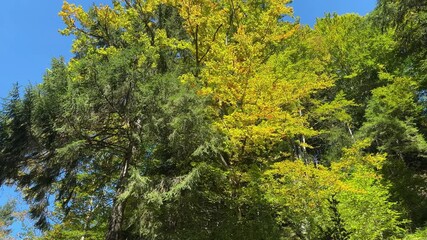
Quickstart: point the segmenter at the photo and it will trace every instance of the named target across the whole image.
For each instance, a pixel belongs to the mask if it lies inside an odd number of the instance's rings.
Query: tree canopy
[[[398,239],[427,224],[426,169],[427,130],[424,70],[422,21],[414,23],[412,12],[424,17],[427,13],[421,3],[381,0],[375,11],[367,16],[330,14],[318,20],[313,28],[286,19],[294,13],[287,0],[215,0],[180,1],[172,0],[116,0],[110,5],[93,6],[89,11],[65,1],[59,14],[66,26],[60,33],[75,37],[71,48],[74,56],[71,60],[54,59],[41,84],[26,87],[24,93],[16,86],[5,101],[0,116],[0,184],[14,184],[23,192],[36,226],[44,231],[39,239],[105,239],[109,240],[158,239]]]

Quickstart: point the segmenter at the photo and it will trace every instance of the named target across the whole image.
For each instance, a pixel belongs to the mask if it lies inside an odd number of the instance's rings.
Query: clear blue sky
[[[62,0],[41,0],[37,1],[23,0],[8,0],[1,3],[2,12],[0,15],[0,98],[6,98],[13,83],[18,82],[22,87],[29,83],[36,84],[41,82],[43,74],[49,66],[52,58],[62,56],[68,59],[71,57],[70,48],[72,41],[72,37],[64,37],[59,34],[58,30],[64,27],[57,13],[61,10]],[[328,12],[335,12],[339,14],[354,12],[363,15],[373,10],[377,0],[294,0],[293,4],[295,15],[300,17],[301,23],[306,24],[313,25],[316,18],[321,17]],[[3,205],[9,198],[13,198],[19,196],[10,188],[4,187],[0,189],[0,205]],[[106,4],[112,2],[109,0],[67,0],[71,3],[82,5],[87,8],[94,3],[99,4],[101,3]],[[21,228],[20,224],[16,224],[13,228],[15,234],[19,232]],[[20,209],[25,208],[25,205],[21,202]]]

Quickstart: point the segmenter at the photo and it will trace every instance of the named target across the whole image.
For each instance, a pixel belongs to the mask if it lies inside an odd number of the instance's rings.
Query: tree
[[[390,64],[388,78],[391,82],[386,87],[378,89],[368,108],[369,113],[366,125],[363,129],[369,131],[378,141],[372,144],[377,148],[390,154],[390,162],[385,175],[393,181],[393,196],[402,201],[405,209],[411,217],[413,227],[424,226],[426,219],[425,207],[426,199],[423,193],[426,184],[424,176],[425,170],[425,142],[426,134],[425,111],[426,68],[425,61],[426,33],[425,29],[427,4],[422,1],[405,1],[383,0],[378,2],[376,9],[370,17],[375,26],[383,31],[393,32],[393,38],[397,44],[393,51],[393,60]],[[386,132],[381,128],[374,132],[372,128],[380,122],[389,128]],[[376,109],[380,113],[374,113]]]
[[[425,26],[427,22],[427,5],[425,2],[412,0],[407,1],[385,0],[380,0],[373,14],[377,26],[384,30],[390,28],[394,29],[396,33],[395,37],[399,44],[399,48],[396,51],[397,56],[415,60],[413,63],[415,68],[419,67],[418,63],[422,63],[426,53],[424,49],[427,45],[426,37],[427,33],[425,29]]]
[[[13,223],[15,220],[14,214],[15,210],[16,202],[12,201],[8,201],[6,204],[0,207],[0,238],[4,239],[8,239],[10,235],[11,231],[10,227]]]
[[[354,101],[358,106],[352,108],[351,115],[353,119],[352,130],[359,128],[363,121],[363,116],[367,101],[371,95],[371,90],[384,85],[386,83],[378,76],[383,72],[391,72],[389,64],[395,44],[390,31],[381,32],[373,26],[369,19],[353,14],[347,14],[342,16],[334,15],[328,15],[317,21],[314,27],[314,34],[319,38],[318,42],[326,49],[330,57],[327,66],[328,71],[336,81],[332,93],[336,94],[341,91],[345,94],[346,99]]]
[[[421,169],[425,169],[425,159],[426,141],[423,135],[419,130],[417,123],[422,115],[422,107],[417,101],[417,82],[410,78],[398,78],[390,79],[390,84],[384,87],[378,88],[373,91],[373,96],[368,105],[366,112],[366,121],[360,130],[359,134],[372,138],[372,150],[387,153],[388,157],[388,161],[384,170],[385,176],[393,182],[392,192],[395,199],[404,202],[404,207],[408,210],[412,220],[415,225],[425,222],[425,210],[426,199],[422,192],[426,181],[419,175],[415,173]]]
[[[384,156],[378,155],[365,154],[361,151],[369,142],[365,141],[355,143],[351,148],[345,149],[342,159],[333,163],[329,169],[322,166],[305,165],[302,161],[285,161],[274,164],[270,170],[266,171],[264,175],[263,186],[268,201],[275,207],[278,214],[277,220],[287,233],[286,237],[304,239],[316,238],[335,239],[356,239],[365,238],[370,239],[385,238],[402,235],[403,231],[399,226],[402,222],[400,215],[394,208],[394,203],[389,200],[388,187],[377,183],[382,178],[379,172],[385,160]]]
[[[24,189],[25,198],[31,203],[33,217],[38,218],[37,226],[47,228],[46,215],[49,195],[54,194],[63,209],[65,222],[82,217],[83,212],[89,213],[93,210],[97,216],[86,216],[88,220],[81,223],[82,238],[87,232],[86,225],[103,227],[105,216],[109,219],[107,239],[123,239],[125,234],[124,215],[127,210],[126,200],[120,198],[129,182],[130,170],[139,168],[144,175],[163,174],[171,178],[186,174],[193,167],[189,164],[198,158],[195,150],[201,151],[209,132],[209,127],[204,127],[206,119],[203,114],[203,102],[193,95],[194,90],[179,83],[178,76],[185,71],[185,47],[175,47],[175,36],[169,37],[174,28],[162,16],[167,7],[159,6],[149,11],[135,7],[126,7],[115,1],[113,9],[107,6],[95,7],[87,13],[81,8],[65,2],[61,14],[67,27],[62,33],[77,35],[72,49],[76,55],[67,65],[61,60],[54,60],[41,85],[32,89],[31,94],[35,99],[29,105],[32,114],[29,126],[19,132],[30,136],[35,145],[21,144],[29,149],[9,148],[5,145],[1,162],[19,162],[16,171],[1,178],[12,180]],[[3,130],[14,138],[20,137],[11,126],[6,126]],[[12,115],[4,114],[5,125],[14,119]],[[16,100],[18,105],[30,100],[26,96],[22,101]],[[154,18],[160,19],[156,24],[150,21]],[[13,160],[16,155],[20,157],[19,161]],[[193,119],[191,112],[197,113]],[[150,2],[143,7],[149,8]]]
[[[0,121],[1,138],[0,157],[3,161],[0,170],[0,183],[4,184],[6,180],[17,174],[18,169],[23,166],[22,158],[24,158],[24,154],[32,144],[30,135],[28,131],[31,117],[31,111],[28,110],[32,100],[31,91],[27,89],[25,96],[25,100],[21,100],[19,86],[15,84],[8,97],[7,102],[3,107]]]

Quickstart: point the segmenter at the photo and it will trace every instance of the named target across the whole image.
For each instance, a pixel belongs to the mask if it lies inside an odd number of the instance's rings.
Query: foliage
[[[393,239],[402,237],[410,227],[421,227],[427,218],[425,192],[425,152],[426,148],[425,91],[421,76],[423,64],[418,54],[410,51],[414,46],[421,46],[422,29],[408,13],[414,10],[412,4],[389,0],[380,1],[377,10],[369,16],[329,14],[318,20],[313,28],[286,21],[286,16],[292,16],[290,1],[270,0],[229,1],[122,0],[94,7],[86,11],[80,6],[64,2],[60,15],[66,26],[60,33],[75,36],[72,48],[74,56],[70,61],[54,59],[41,84],[28,87],[22,96],[17,85],[5,102],[0,118],[0,183],[15,183],[22,189],[37,227],[45,230],[42,239],[105,239],[109,240],[136,239]],[[403,20],[407,19],[417,31],[412,42]],[[405,9],[403,15],[384,16],[384,9]],[[415,6],[417,16],[424,16],[423,4]],[[399,54],[400,62],[393,58],[403,45],[406,53]],[[53,196],[55,200],[54,211],[48,205]],[[378,28],[378,18],[388,23]]]
[[[380,155],[364,155],[359,152],[366,143],[356,143],[352,148],[346,149],[343,157],[340,161],[333,163],[329,169],[321,166],[307,165],[300,161],[285,161],[274,164],[272,169],[266,172],[264,184],[267,199],[277,209],[278,215],[277,221],[289,230],[288,237],[298,237],[302,239],[318,238],[323,235],[325,239],[344,239],[346,235],[351,239],[367,238],[372,239],[382,238],[399,233],[402,229],[397,227],[400,223],[399,213],[393,209],[394,204],[388,201],[388,194],[387,187],[377,183],[381,178],[377,171],[383,165],[384,157]]]
[[[9,201],[4,205],[0,207],[0,238],[3,239],[7,239],[10,235],[11,231],[10,226],[14,223],[15,219],[14,212],[15,212],[16,202],[12,201]]]
[[[373,90],[373,96],[367,107],[366,114],[366,121],[360,130],[360,134],[373,138],[372,147],[377,151],[384,152],[388,154],[389,161],[383,171],[387,179],[393,182],[392,192],[394,197],[404,204],[408,210],[411,217],[415,224],[425,222],[425,207],[426,199],[423,193],[425,183],[423,177],[415,173],[413,169],[424,169],[425,159],[426,141],[424,136],[419,130],[417,123],[422,113],[422,107],[416,100],[417,96],[416,92],[417,86],[417,82],[410,78],[396,78],[391,80],[389,85]],[[413,190],[407,191],[408,187]]]
[[[389,85],[373,90],[373,96],[368,105],[366,111],[366,121],[361,130],[366,135],[372,138],[375,145],[380,151],[388,153],[389,156],[401,157],[409,161],[415,161],[411,164],[416,164],[417,158],[422,158],[427,145],[425,140],[421,133],[416,129],[416,123],[422,112],[421,106],[416,102],[417,94],[416,96],[417,83],[413,80],[409,78],[395,78]],[[422,164],[422,160],[418,160],[418,164]],[[413,155],[411,160],[407,155]]]
[[[408,1],[384,0],[380,0],[373,16],[377,25],[384,29],[391,28],[396,32],[395,37],[399,44],[399,50],[395,52],[397,56],[412,59],[412,65],[420,67],[419,63],[424,64],[425,51],[426,41],[426,31],[424,27],[427,22],[427,13],[426,15],[427,5],[425,2],[412,0]],[[421,68],[417,68],[417,70],[426,69],[422,66]]]
[[[427,233],[426,229],[418,229],[415,233],[406,235],[404,239],[407,240],[421,240],[426,238],[427,237]]]

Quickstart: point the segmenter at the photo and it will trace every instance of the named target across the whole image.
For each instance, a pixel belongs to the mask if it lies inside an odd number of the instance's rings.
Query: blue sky
[[[70,48],[72,41],[72,37],[61,36],[57,31],[64,27],[58,15],[62,4],[62,0],[41,0],[37,1],[21,0],[2,1],[2,12],[0,15],[0,98],[6,98],[13,83],[17,82],[22,86],[29,84],[36,84],[41,82],[43,74],[49,67],[52,58],[63,56],[67,59],[71,58]],[[325,13],[334,12],[341,14],[354,12],[363,15],[373,10],[377,0],[294,0],[293,4],[295,15],[300,17],[301,23],[306,24],[313,25],[316,18],[324,16]],[[0,190],[0,206],[10,198],[14,198],[18,196],[11,188],[3,187]],[[93,4],[106,4],[112,2],[109,0],[67,0],[71,3],[82,5],[87,8]],[[19,232],[21,228],[20,223],[13,226],[15,234]],[[21,199],[20,204],[20,208],[26,208]]]
[[[294,7],[294,12],[295,16],[299,16],[301,19],[301,23],[308,24],[312,26],[315,22],[316,18],[323,17],[327,13],[336,13],[340,14],[349,13],[357,13],[361,15],[365,15],[370,12],[374,9],[377,2],[376,0],[293,0],[292,6]]]

